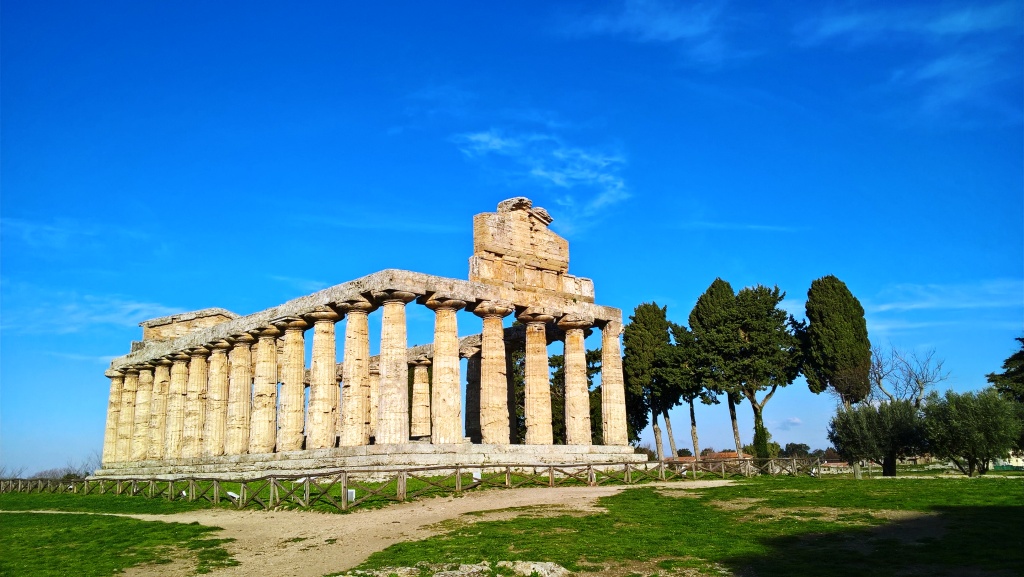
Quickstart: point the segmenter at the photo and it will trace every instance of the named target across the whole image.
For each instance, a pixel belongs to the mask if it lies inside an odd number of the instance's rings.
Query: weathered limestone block
[[[513,310],[509,303],[486,301],[476,305],[472,312],[483,319],[481,358],[480,413],[481,440],[486,444],[502,444],[510,442],[510,431],[505,350],[502,321]]]
[[[146,460],[160,460],[164,458],[168,396],[170,387],[170,369],[172,362],[167,359],[159,359],[154,362],[155,367],[154,372],[153,394],[150,407],[149,431],[150,435],[149,444]]]
[[[371,413],[371,387],[369,361],[368,313],[376,307],[364,298],[344,303],[338,307],[347,315],[344,349],[344,362],[342,382],[342,421],[339,444],[344,447],[367,445],[371,434],[369,417]]]
[[[131,456],[131,443],[133,436],[135,401],[139,378],[139,370],[133,367],[126,370],[121,397],[121,407],[119,412],[116,447],[114,460],[118,462],[129,461]]]
[[[227,421],[225,437],[225,454],[236,455],[247,453],[249,443],[252,387],[254,370],[251,346],[256,340],[251,334],[241,334],[232,338],[233,344],[229,356],[229,379]]]
[[[554,321],[553,315],[527,310],[517,318],[526,325],[525,350],[525,406],[526,444],[541,445],[549,445],[553,443],[552,417],[550,383],[550,371],[547,351],[546,324]]]
[[[603,441],[604,445],[617,445],[624,446],[628,445],[628,436],[624,387],[620,342],[619,338],[622,331],[622,323],[618,321],[608,321],[601,327],[602,333],[602,421]]]
[[[318,449],[334,447],[337,433],[337,416],[339,409],[339,393],[336,376],[336,347],[335,324],[341,317],[338,313],[327,307],[321,307],[306,316],[313,322],[313,335],[308,420],[307,449]]]
[[[466,412],[466,434],[470,439],[471,443],[482,443],[481,422],[481,380],[482,356],[479,348],[469,350],[464,354],[467,359]]]
[[[376,444],[390,444],[407,443],[409,439],[408,367],[406,354],[407,338],[405,307],[408,302],[415,298],[415,294],[402,291],[386,291],[378,296],[383,308],[380,356],[380,390],[378,398],[379,406],[375,439]]]
[[[305,362],[304,355],[304,330],[309,326],[304,320],[293,317],[276,321],[275,326],[284,331],[284,352],[281,364],[282,369],[277,438],[277,452],[284,452],[301,450],[303,445],[304,413],[304,371]]]
[[[569,257],[568,242],[547,228],[552,220],[544,209],[538,208],[534,209],[530,200],[523,197],[517,197],[499,203],[497,213],[482,213],[474,216],[474,254],[489,253],[508,258],[542,270],[550,270],[563,273],[568,271]]]
[[[206,400],[209,374],[207,359],[210,353],[209,349],[202,346],[189,350],[189,362],[187,387],[185,405],[185,414],[182,443],[182,458],[195,458],[201,456],[203,427],[206,413]]]
[[[592,325],[594,320],[573,315],[559,319],[558,326],[565,331],[564,371],[565,375],[565,405],[566,445],[588,445],[592,444],[589,398],[589,390],[586,369],[584,329]]]
[[[209,372],[208,389],[206,403],[206,416],[202,438],[202,455],[206,457],[223,455],[225,448],[229,386],[228,364],[227,351],[232,345],[226,341],[221,340],[209,345],[212,352],[209,362]]]
[[[410,363],[413,368],[413,385],[410,432],[412,438],[430,437],[431,432],[431,425],[430,384],[428,370],[431,361],[424,356]]]
[[[185,409],[187,395],[188,363],[189,357],[181,352],[170,357],[172,361],[170,386],[168,394],[168,412],[167,416],[164,457],[166,459],[177,459],[182,457]]]
[[[179,337],[195,331],[210,327],[238,318],[240,316],[221,308],[210,308],[196,311],[152,319],[139,323],[143,330],[143,341],[163,341]]]
[[[122,393],[124,382],[124,374],[119,371],[108,370],[105,374],[110,380],[110,391],[109,395],[102,456],[103,465],[116,461],[116,452],[118,423],[122,400]]]
[[[250,426],[249,454],[272,453],[276,442],[276,418],[278,367],[276,337],[281,334],[277,328],[270,326],[258,332],[257,356]]]
[[[143,461],[147,459],[150,437],[149,425],[151,402],[154,384],[153,364],[139,366],[139,377],[135,403],[135,411],[130,461]]]
[[[435,324],[433,354],[433,382],[429,409],[431,443],[436,444],[463,443],[464,439],[461,418],[461,385],[458,330],[457,325],[457,311],[466,305],[465,301],[433,295],[425,305],[435,311]]]

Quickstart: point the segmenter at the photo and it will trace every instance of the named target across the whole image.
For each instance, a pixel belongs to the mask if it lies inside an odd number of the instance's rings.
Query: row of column
[[[436,312],[433,358],[408,361],[405,307],[417,295],[401,291],[383,291],[372,302],[362,299],[317,309],[302,317],[279,319],[268,327],[108,374],[111,380],[103,458],[104,463],[282,452],[369,444],[394,444],[428,436],[432,444],[463,443],[459,341],[456,314],[467,303],[434,295],[424,304]],[[484,443],[510,443],[509,393],[502,319],[514,309],[505,303],[481,302],[472,311],[484,320],[480,354],[469,357],[466,433]],[[545,325],[555,321],[553,316],[528,310],[517,317],[526,325],[526,444],[552,444],[551,411]],[[586,319],[567,315],[556,323],[565,331],[566,443],[587,445],[592,441],[583,331],[592,324]],[[605,444],[627,444],[619,336],[621,325],[613,321],[603,325],[602,415]],[[371,371],[367,315],[379,305],[383,309],[379,365]],[[340,394],[336,374],[335,322],[348,316],[343,350],[344,360]],[[304,400],[304,331],[313,328],[308,417]],[[414,370],[411,423],[408,384],[410,363]],[[282,359],[278,359],[278,339],[283,340]],[[427,375],[429,365],[433,366],[432,388]]]

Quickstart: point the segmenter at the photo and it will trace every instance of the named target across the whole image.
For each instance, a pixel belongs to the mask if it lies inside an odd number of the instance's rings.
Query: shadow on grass
[[[1001,576],[1024,575],[1024,506],[956,506],[932,508],[929,512],[908,513],[906,517],[870,527],[853,527],[835,532],[800,534],[766,538],[759,542],[767,552],[723,558],[718,561],[736,574],[763,577],[802,575],[832,576],[897,575]]]

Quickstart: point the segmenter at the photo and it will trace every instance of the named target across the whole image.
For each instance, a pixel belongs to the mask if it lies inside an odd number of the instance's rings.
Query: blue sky
[[[0,463],[30,472],[79,460],[101,446],[108,384],[103,368],[141,335],[140,320],[218,305],[244,315],[388,267],[466,279],[472,246],[471,217],[512,196],[528,196],[553,214],[553,228],[571,242],[570,273],[595,279],[597,302],[630,311],[644,300],[667,305],[670,319],[683,323],[697,298],[718,275],[736,287],[775,283],[787,292],[786,307],[801,315],[810,281],[830,273],[844,280],[865,305],[872,342],[922,352],[935,348],[956,390],[977,389],[1011,352],[1024,330],[1024,80],[1024,2],[802,2],[798,3],[684,2],[539,3],[496,6],[486,3],[355,5],[347,3],[70,3],[11,0],[2,4],[2,131],[0,304]],[[823,447],[833,399],[813,395],[800,380],[775,395],[764,415],[775,440]],[[727,410],[702,406],[697,417],[704,446],[730,446]],[[429,342],[433,314],[410,305],[410,341]],[[681,447],[687,445],[687,414],[678,408],[673,420]],[[478,332],[480,319],[461,313],[461,334]],[[744,442],[752,436],[749,406],[740,406]]]

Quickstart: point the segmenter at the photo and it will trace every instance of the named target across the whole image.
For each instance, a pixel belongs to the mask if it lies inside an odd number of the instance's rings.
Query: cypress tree
[[[803,371],[811,391],[818,394],[830,387],[838,394],[843,403],[847,407],[864,399],[870,391],[869,373],[871,361],[871,345],[869,341],[863,307],[844,282],[831,274],[811,282],[805,307],[808,324],[801,334],[804,345]]]

